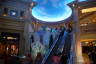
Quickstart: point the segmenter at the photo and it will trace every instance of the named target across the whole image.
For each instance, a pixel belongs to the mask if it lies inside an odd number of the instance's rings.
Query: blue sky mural
[[[66,4],[73,2],[75,0],[32,0],[38,3],[37,6],[35,6],[32,10],[32,15],[37,19],[42,20],[40,21],[51,22],[55,22],[64,20],[71,16],[72,12],[71,8]],[[87,1],[85,0],[80,0],[80,2],[83,1]]]

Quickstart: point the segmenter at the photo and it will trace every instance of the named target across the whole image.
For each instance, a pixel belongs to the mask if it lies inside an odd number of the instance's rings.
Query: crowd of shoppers
[[[67,55],[63,53],[59,54],[57,54],[51,55],[53,56],[49,59],[51,60],[50,64],[67,64]],[[41,63],[43,59],[43,57],[41,53],[39,52],[38,52],[36,57],[33,61],[32,55],[31,57],[30,54],[27,55],[25,59],[22,60],[24,61],[20,64],[41,64]],[[47,62],[47,64],[48,64],[48,63]]]

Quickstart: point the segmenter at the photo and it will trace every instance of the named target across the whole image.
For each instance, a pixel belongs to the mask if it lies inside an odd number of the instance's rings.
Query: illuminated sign
[[[96,11],[96,7],[93,7],[91,8],[82,9],[81,11],[83,13],[94,12]]]
[[[13,39],[17,40],[15,39],[17,38],[12,37],[7,37],[8,40]]]

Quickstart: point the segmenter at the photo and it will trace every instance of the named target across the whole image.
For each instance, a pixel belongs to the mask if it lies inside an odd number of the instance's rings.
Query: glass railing
[[[67,64],[70,58],[71,60],[70,56],[71,58],[70,54],[71,44],[71,39],[72,41],[71,36],[69,32],[65,30],[63,35],[60,36],[60,33],[59,35],[57,39],[56,39],[48,52],[45,56],[41,64],[50,64],[51,62],[50,61],[52,56],[56,53],[63,53],[67,55],[68,56],[67,60]]]
[[[70,49],[68,55],[68,57],[67,64],[74,64],[74,59],[73,61],[74,57],[74,53],[73,49],[74,43],[72,42],[73,38],[73,34],[71,32],[69,36],[71,37],[70,40],[71,38],[70,42],[71,40]]]
[[[43,59],[41,64],[44,64],[49,63],[50,57],[55,53],[56,53],[59,46],[62,40],[62,36],[64,36],[60,34],[62,33],[60,33],[57,38],[54,42],[52,46],[51,46],[49,51],[48,52],[45,56],[44,59]]]

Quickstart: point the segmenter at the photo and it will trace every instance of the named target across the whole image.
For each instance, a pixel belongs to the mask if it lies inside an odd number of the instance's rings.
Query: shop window
[[[20,39],[20,34],[18,33],[3,32],[1,33],[1,37],[3,37],[1,38],[2,39],[2,41],[0,41],[0,55],[2,55],[2,53],[10,56],[10,55],[13,56],[13,55],[18,55],[19,54],[19,51],[18,51],[19,50],[19,41],[20,41],[19,39]],[[3,38],[3,39],[2,38]],[[3,52],[4,52],[4,53]]]
[[[3,11],[3,16],[7,16],[8,14],[8,8],[4,8]]]
[[[15,17],[19,16],[18,15],[18,11],[16,10],[10,10],[10,16]]]
[[[21,11],[20,14],[20,19],[23,19],[24,15],[24,11]]]
[[[24,15],[24,11],[21,11],[20,13],[20,17],[23,17]]]

